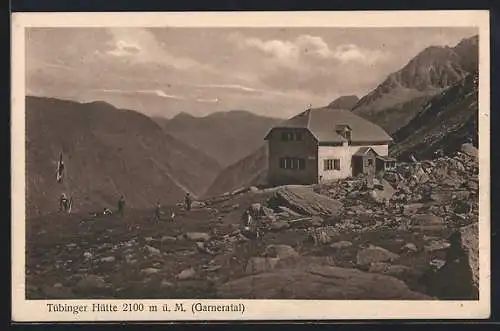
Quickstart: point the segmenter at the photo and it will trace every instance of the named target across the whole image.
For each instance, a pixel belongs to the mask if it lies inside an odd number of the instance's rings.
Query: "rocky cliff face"
[[[419,111],[421,106],[431,97],[460,82],[469,74],[477,70],[478,66],[478,35],[464,40],[454,47],[447,47],[432,46],[427,48],[413,58],[400,70],[391,74],[378,86],[371,92],[360,99],[353,109],[355,113],[383,126],[389,133],[393,133],[406,124]],[[398,112],[397,116],[390,115]]]
[[[460,150],[462,144],[470,142],[477,146],[478,140],[478,72],[469,75],[463,80],[429,100],[410,122],[394,134],[395,145],[391,149],[391,154],[399,158],[405,159],[412,153],[420,158],[431,158],[436,150],[441,149],[444,153],[451,154]]]

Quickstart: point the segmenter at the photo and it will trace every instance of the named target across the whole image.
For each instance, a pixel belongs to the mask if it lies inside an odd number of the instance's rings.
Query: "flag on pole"
[[[64,170],[64,163],[63,159],[62,152],[60,152],[59,157],[57,168],[57,174],[56,178],[58,183],[62,182]]]

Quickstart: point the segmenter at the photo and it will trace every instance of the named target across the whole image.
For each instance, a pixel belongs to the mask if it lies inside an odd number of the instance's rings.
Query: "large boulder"
[[[470,143],[466,143],[461,146],[461,151],[466,154],[470,156],[476,160],[478,160],[478,155],[479,157],[478,150],[478,149],[471,144]]]
[[[276,191],[273,197],[268,201],[269,205],[280,206],[280,205],[285,206],[302,215],[315,216],[337,216],[341,213],[343,206],[341,202],[316,193],[310,188],[302,186],[285,186]]]
[[[370,195],[369,195],[372,200],[378,203],[382,203],[386,201],[391,200],[396,191],[387,180],[382,180],[380,182],[375,185],[373,190],[371,192],[370,190]]]
[[[320,265],[309,265],[305,266],[294,267],[248,276],[225,283],[217,289],[217,297],[231,299],[302,299],[359,300],[432,300],[433,298],[423,294],[411,291],[405,283],[393,277],[374,273],[369,273],[354,269]]]
[[[441,299],[458,300],[478,300],[479,296],[479,236],[477,223],[460,228],[449,237],[450,246],[446,253],[446,260],[443,266],[436,271],[426,275],[425,282],[427,283],[428,291]]]

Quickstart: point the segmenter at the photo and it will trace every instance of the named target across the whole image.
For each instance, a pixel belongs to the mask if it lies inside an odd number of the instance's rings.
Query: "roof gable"
[[[373,148],[369,147],[361,147],[352,155],[360,156],[364,156],[368,154],[372,154],[376,156],[378,156],[378,154]]]

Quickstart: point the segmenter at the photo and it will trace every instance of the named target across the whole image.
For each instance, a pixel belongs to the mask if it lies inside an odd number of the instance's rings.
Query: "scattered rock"
[[[280,215],[288,217],[299,217],[302,216],[298,213],[287,207],[283,206],[278,206],[278,208],[280,211]]]
[[[162,236],[161,239],[162,242],[167,242],[176,241],[177,239],[176,237],[170,236]]]
[[[242,187],[237,189],[232,192],[231,191],[231,195],[236,195],[244,192],[248,189],[244,188],[246,187]]]
[[[205,246],[206,245],[202,242],[196,242],[196,246],[198,251],[204,253],[206,253],[210,255],[215,255],[215,251],[214,253],[212,250]]]
[[[81,292],[85,293],[90,292],[94,292],[92,291],[103,289],[106,287],[106,283],[102,277],[95,275],[87,275],[78,282],[76,286],[76,289]]]
[[[362,266],[365,265],[369,265],[375,262],[380,262],[393,261],[399,258],[399,255],[398,255],[378,246],[370,246],[370,247],[363,249],[359,251],[356,258],[357,264]]]
[[[110,256],[108,257],[104,257],[99,260],[102,262],[108,263],[112,262],[115,262],[116,258],[114,256]]]
[[[472,207],[470,201],[462,200],[455,200],[453,203],[452,207],[453,211],[457,214],[465,214],[469,213],[472,209]]]
[[[147,245],[145,247],[146,251],[147,250],[150,255],[157,256],[161,256],[161,251],[158,249],[154,247]]]
[[[445,260],[437,259],[432,259],[429,263],[432,268],[433,271],[436,271],[442,268],[446,263],[446,261]]]
[[[274,211],[270,208],[263,206],[262,206],[261,210],[262,216],[264,216],[269,217],[274,215]]]
[[[407,215],[412,215],[419,211],[419,209],[423,208],[424,206],[424,204],[420,203],[412,203],[404,206],[404,214]]]
[[[416,214],[411,217],[410,222],[410,228],[415,230],[419,230],[423,231],[428,230],[438,230],[442,229],[446,227],[442,218],[433,214]]]
[[[249,189],[250,192],[255,193],[259,193],[262,191],[260,190],[256,187],[255,186],[251,186]]]
[[[298,257],[299,255],[291,246],[287,245],[268,245],[265,250],[264,255],[267,257],[273,257],[283,259],[291,257]]]
[[[466,143],[461,146],[461,151],[466,154],[472,157],[476,160],[478,160],[478,149],[471,144],[470,143]]]
[[[193,201],[191,205],[191,206],[194,210],[195,208],[197,209],[206,207],[206,204],[204,202],[198,201]]]
[[[371,190],[369,195],[372,200],[378,203],[382,203],[392,198],[395,192],[395,190],[386,180],[382,180],[379,184],[375,185],[375,189]]]
[[[279,258],[261,257],[252,257],[247,263],[247,265],[245,271],[246,274],[253,274],[257,273],[268,272],[274,269],[280,259]]]
[[[196,272],[194,268],[190,268],[184,270],[177,275],[177,278],[180,280],[187,280],[195,278]]]
[[[58,284],[53,285],[52,287],[48,286],[43,286],[42,288],[42,292],[47,298],[52,299],[68,299],[73,297],[74,295],[71,289],[63,286],[54,286]]]
[[[329,246],[336,250],[340,250],[352,247],[354,245],[349,241],[341,241],[333,243]]]
[[[391,265],[390,263],[380,262],[375,262],[370,264],[369,272],[372,273],[377,273],[384,274],[396,277],[402,277],[409,273],[411,269],[407,266],[401,265]]]
[[[185,238],[192,241],[209,241],[211,238],[210,234],[202,232],[188,232],[185,234]]]
[[[146,275],[150,275],[158,273],[160,270],[156,268],[145,268],[147,269],[142,269],[141,272],[142,273]]]
[[[269,225],[269,229],[273,231],[278,231],[282,230],[287,229],[290,227],[289,223],[284,221],[285,220],[277,220]]]
[[[163,288],[169,288],[174,286],[174,284],[168,281],[164,280],[163,279],[160,285]]]
[[[418,249],[416,245],[412,243],[408,243],[402,247],[401,250],[403,252],[410,253],[414,253],[418,251]]]
[[[426,245],[425,245],[424,249],[428,252],[433,252],[446,249],[450,247],[450,243],[444,240],[437,240],[439,241],[434,241]]]

